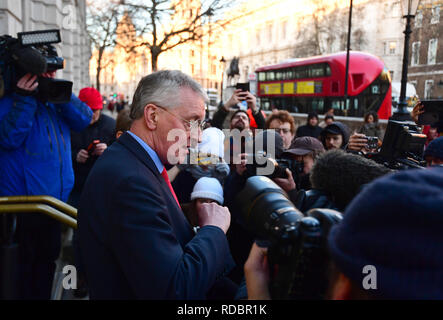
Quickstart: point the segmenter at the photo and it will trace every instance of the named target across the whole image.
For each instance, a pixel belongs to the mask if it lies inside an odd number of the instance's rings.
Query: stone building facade
[[[408,76],[408,81],[415,85],[418,96],[422,99],[443,99],[443,0],[422,0],[414,20],[412,23],[412,31],[410,42]]]
[[[259,67],[284,61],[284,60],[338,52],[346,49],[349,7],[349,0],[317,0],[313,1],[307,0],[292,1],[288,0],[268,0],[259,2],[251,0],[245,2],[239,11],[244,16],[228,26],[222,37],[225,44],[222,53],[228,61],[226,69],[234,57],[239,57],[240,81],[246,81],[249,74]],[[401,16],[400,0],[354,0],[352,21],[351,50],[363,51],[374,54],[382,59],[391,73],[393,81],[400,81],[401,77],[402,58],[404,38],[404,21]],[[312,41],[318,37],[317,43]]]
[[[65,59],[65,68],[57,72],[57,78],[73,81],[73,91],[77,94],[80,89],[90,84],[89,75],[89,61],[91,54],[89,39],[86,30],[86,0],[0,0],[0,34],[8,34],[15,37],[18,32],[51,29],[61,29],[61,34],[62,42],[55,45],[57,49],[58,54]]]
[[[217,90],[219,97],[221,85],[225,88],[238,82],[254,81],[254,72],[258,67],[278,63],[285,60],[332,53],[346,50],[349,7],[349,0],[265,0],[261,1],[245,0],[237,4],[224,14],[224,19],[230,21],[222,28],[215,27],[201,40],[184,44],[161,54],[158,61],[158,69],[178,69],[190,75],[208,89]],[[381,58],[390,72],[393,82],[401,82],[405,21],[401,12],[400,0],[353,0],[351,49],[371,53]],[[124,92],[130,96],[139,79],[151,71],[149,53],[145,50],[138,51],[136,62],[129,67],[134,75],[127,79],[123,74],[127,63],[120,58],[119,49],[108,52],[115,60],[102,75],[105,93]],[[429,39],[421,44],[420,66],[409,66],[410,80],[417,85],[417,93],[424,98],[426,79],[429,88],[433,81],[432,95],[437,97],[442,95],[436,91],[442,88],[441,71],[435,69],[442,63],[441,50],[437,50],[436,63],[430,66],[423,62],[427,57]],[[423,37],[426,31],[432,30],[441,37],[442,24],[425,25],[427,19],[423,17],[423,28],[413,28],[410,45],[415,37]],[[186,18],[186,13],[197,8],[199,4],[198,0],[183,2],[182,12],[176,15],[180,18]],[[233,58],[239,58],[239,75],[228,79],[228,71]],[[421,80],[418,78],[424,71],[418,68],[432,68],[432,77]],[[443,0],[422,0],[422,3],[442,3]],[[91,80],[94,84],[93,58],[91,64]],[[441,46],[443,40],[438,40],[433,46]],[[225,100],[229,97],[229,89],[223,96]],[[432,5],[427,4],[428,11],[432,11]],[[226,62],[221,62],[222,56]]]

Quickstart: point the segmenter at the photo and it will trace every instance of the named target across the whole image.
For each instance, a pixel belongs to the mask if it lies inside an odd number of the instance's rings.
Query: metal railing
[[[0,216],[2,224],[2,230],[0,230],[0,299],[16,299],[18,296],[18,278],[19,252],[18,244],[14,242],[15,226],[16,225],[15,218],[15,214],[43,214],[77,230],[77,209],[59,200],[49,196],[42,195],[40,196],[20,196],[0,197]],[[10,214],[13,218],[8,218]]]
[[[0,197],[0,213],[12,213],[7,210],[13,210],[13,213],[28,213],[32,211],[31,207],[37,209],[37,212],[45,214],[71,227],[76,228],[77,209],[53,197],[42,195],[37,196],[18,196]]]

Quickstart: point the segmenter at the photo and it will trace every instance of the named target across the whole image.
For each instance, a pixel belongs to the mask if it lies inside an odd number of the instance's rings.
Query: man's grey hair
[[[189,88],[201,96],[206,104],[209,100],[207,95],[201,85],[189,76],[178,70],[164,70],[155,72],[141,79],[134,94],[132,104],[130,110],[130,117],[133,119],[138,119],[142,117],[144,113],[144,108],[146,105],[151,103],[166,108],[172,109],[180,106],[180,88]]]

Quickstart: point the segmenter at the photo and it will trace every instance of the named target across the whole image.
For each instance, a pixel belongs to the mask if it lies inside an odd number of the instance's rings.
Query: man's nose
[[[188,131],[188,147],[191,147],[194,148],[198,146],[196,145],[202,141],[202,130],[199,128],[193,128],[192,130]]]

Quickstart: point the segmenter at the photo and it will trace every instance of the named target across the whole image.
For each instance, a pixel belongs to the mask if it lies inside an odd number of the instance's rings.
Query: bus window
[[[376,80],[362,92],[359,96],[361,100],[360,105],[359,115],[361,116],[368,112],[377,112],[381,105],[390,87],[389,78],[382,72]]]
[[[323,113],[324,105],[324,99],[320,98],[321,99],[314,98],[312,101],[312,108],[311,110],[316,112],[319,113]]]
[[[274,79],[279,80],[283,80],[283,72],[281,71],[277,71],[275,74],[276,78]]]
[[[304,67],[299,67],[295,68],[295,78],[298,79],[303,78],[307,78],[307,71],[306,67],[302,66]]]
[[[324,64],[316,64],[318,65],[313,65],[308,69],[310,69],[309,76],[312,77],[323,77],[324,75]]]
[[[287,80],[287,77],[286,70],[282,70],[281,72],[282,74],[282,78],[280,79],[284,80]]]
[[[332,99],[331,102],[331,106],[334,110],[334,114],[337,115],[343,115],[344,101],[339,99]]]
[[[325,75],[327,76],[331,76],[331,70],[329,64],[326,63],[325,66]]]
[[[272,81],[275,80],[275,73],[271,71],[269,72],[267,72],[267,79],[268,81]]]
[[[294,78],[294,72],[292,70],[288,70],[287,72],[286,70],[286,80],[289,80]]]
[[[264,72],[259,72],[258,77],[260,82],[261,81],[266,81],[266,73]]]
[[[270,103],[269,99],[265,98],[260,98],[260,102],[259,103],[260,107],[264,110],[270,110],[271,108],[271,101]]]
[[[309,104],[306,97],[295,97],[295,98],[292,104],[293,104],[292,108],[296,107],[299,113],[308,113],[309,111]]]
[[[373,85],[371,86],[372,94],[380,94],[380,87],[377,85]]]

